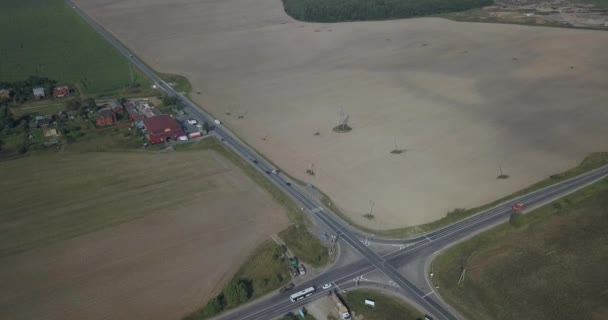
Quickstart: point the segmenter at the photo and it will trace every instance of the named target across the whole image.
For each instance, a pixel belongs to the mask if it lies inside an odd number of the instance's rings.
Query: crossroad
[[[379,269],[389,280],[389,284],[397,289],[435,319],[457,319],[461,317],[433,294],[432,288],[419,288],[406,278],[395,268],[408,259],[429,259],[432,252],[446,247],[488,227],[504,221],[512,214],[511,206],[515,203],[523,203],[528,207],[538,206],[561,197],[608,176],[608,167],[603,167],[571,179],[510,200],[463,220],[431,232],[406,239],[366,238],[364,234],[346,223],[317,199],[303,191],[286,176],[272,171],[278,169],[222,125],[218,125],[211,131],[215,136],[238,155],[248,162],[294,201],[314,219],[339,236],[340,240],[347,244],[363,256],[363,260],[341,268],[333,268],[300,286],[295,290],[316,284],[332,282],[344,289],[350,288],[361,280],[363,274]],[[188,114],[198,120],[213,124],[215,119],[212,115],[198,107],[184,95],[178,92],[158,76],[107,31],[77,7],[69,0],[64,0],[74,11],[137,67],[168,95],[175,96],[184,107]],[[219,319],[268,319],[282,314],[319,297],[315,295],[294,303],[288,300],[286,293],[271,296],[219,317]],[[394,245],[400,249],[388,255],[381,256],[369,248],[370,242]],[[419,270],[421,277],[425,277],[424,270]],[[354,277],[360,280],[353,281]]]

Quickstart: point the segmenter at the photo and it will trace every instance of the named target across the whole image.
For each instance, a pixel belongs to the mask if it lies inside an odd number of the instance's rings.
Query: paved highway
[[[402,288],[406,288],[421,297],[418,302],[426,311],[440,319],[457,319],[451,313],[429,299],[423,299],[420,290],[414,286],[380,256],[361,243],[354,233],[343,225],[329,210],[320,207],[320,203],[315,199],[311,199],[298,188],[294,188],[287,184],[283,175],[277,174],[269,174],[269,179],[316,218],[324,223],[344,241],[350,245],[374,266],[383,272]],[[209,123],[213,123],[214,117],[200,109],[182,94],[176,91],[158,76],[108,32],[77,7],[70,0],[65,1],[70,6],[101,35],[145,74],[157,84],[166,93],[177,97],[189,114]],[[225,144],[243,158],[249,161],[256,160],[253,164],[262,173],[276,169],[229,131],[222,126],[216,126],[213,131]]]
[[[282,174],[267,174],[276,168],[220,124],[211,132],[236,153],[251,164],[304,209],[310,216],[330,229],[342,240],[363,256],[362,260],[341,268],[333,268],[317,277],[295,288],[291,292],[310,286],[331,282],[342,288],[348,288],[354,284],[353,278],[376,269],[381,271],[398,286],[403,294],[435,319],[455,319],[460,318],[451,308],[435,297],[428,284],[418,287],[397,271],[397,266],[416,260],[420,266],[419,277],[426,279],[424,266],[433,253],[484,229],[506,220],[512,212],[511,207],[514,203],[521,202],[528,207],[540,205],[565,195],[608,175],[608,167],[604,167],[588,173],[504,203],[462,221],[426,234],[406,239],[396,239],[376,238],[375,243],[396,244],[410,245],[405,248],[381,257],[362,242],[363,234],[354,229],[314,198],[303,191]],[[109,33],[68,0],[64,0],[67,4],[120,52],[169,95],[176,96],[189,114],[198,120],[213,123],[214,117],[199,108],[183,95],[177,92],[150,69]],[[239,309],[219,317],[219,319],[268,319],[282,314],[319,297],[324,294],[318,291],[315,295],[295,303],[288,300],[289,293],[277,294],[253,302]]]

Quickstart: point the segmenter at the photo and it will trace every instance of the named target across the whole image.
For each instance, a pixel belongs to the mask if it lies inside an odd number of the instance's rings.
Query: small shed
[[[45,92],[44,88],[40,87],[36,88],[33,88],[33,94],[36,99],[41,99],[45,97]]]
[[[0,89],[0,100],[3,99],[9,99],[10,97],[10,91],[6,89]]]

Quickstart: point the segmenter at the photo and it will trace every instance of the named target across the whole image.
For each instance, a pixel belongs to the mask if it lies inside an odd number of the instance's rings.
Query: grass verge
[[[400,299],[382,293],[376,290],[366,289],[358,289],[347,293],[345,297],[346,303],[350,310],[359,318],[367,320],[380,320],[391,319],[414,320],[423,319],[424,315],[413,307]],[[375,302],[375,309],[365,305],[364,300],[367,299]]]
[[[608,285],[608,274],[605,270],[608,263],[608,187],[608,179],[603,180],[557,201],[514,219],[509,223],[493,228],[449,249],[435,259],[433,263],[434,280],[442,296],[450,305],[454,306],[468,319],[608,319],[608,309],[606,305],[606,289]]]
[[[189,93],[192,89],[191,83],[189,81],[186,77],[179,75],[175,74],[171,74],[161,73],[157,72],[158,75],[166,82],[173,87],[176,91],[184,93]]]
[[[249,258],[232,279],[222,293],[210,300],[204,308],[184,318],[186,320],[200,320],[210,318],[222,312],[233,308],[249,300],[254,299],[279,288],[289,282],[290,278],[287,267],[288,265],[284,258],[280,256],[281,249],[277,244],[271,241],[267,241],[258,248]],[[235,300],[231,298],[234,294],[231,291],[234,283],[242,284],[245,290],[245,294],[242,300]]]
[[[459,208],[449,211],[444,218],[425,224],[403,228],[376,231],[378,230],[368,228],[354,224],[350,218],[339,209],[327,196],[323,195],[323,202],[327,207],[332,202],[332,210],[350,224],[355,226],[359,229],[369,233],[396,238],[405,238],[432,231],[459,221],[475,214],[493,207],[501,203],[514,198],[568,179],[581,174],[608,164],[608,152],[597,152],[589,155],[576,167],[568,170],[562,173],[552,175],[545,179],[510,195],[482,206],[470,209],[461,209]]]
[[[329,257],[327,248],[321,244],[321,242],[310,233],[306,229],[304,226],[297,225],[293,225],[280,233],[279,236],[285,243],[291,252],[304,262],[305,262],[314,267],[320,267],[326,265]]]

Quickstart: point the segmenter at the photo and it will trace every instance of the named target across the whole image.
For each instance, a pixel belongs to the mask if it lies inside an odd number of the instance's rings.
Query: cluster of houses
[[[70,90],[68,86],[57,86],[53,88],[52,96],[58,98],[70,95]],[[45,88],[41,87],[37,87],[32,89],[33,97],[39,100],[45,98],[47,94]],[[0,100],[6,99],[10,99],[10,90],[3,88],[5,89],[0,89]]]
[[[146,101],[128,101],[121,103],[118,101],[111,101],[97,106],[97,111],[84,109],[89,118],[93,120],[98,127],[106,127],[116,125],[120,123],[125,124],[131,123],[138,129],[143,131],[149,143],[153,144],[166,142],[170,140],[183,141],[198,138],[202,136],[206,133],[202,126],[195,120],[183,114],[176,117],[164,114],[152,105]],[[61,112],[56,115],[37,116],[33,120],[32,127],[41,128],[45,128],[45,132],[51,130],[46,127],[53,124],[57,121],[65,121],[72,120],[78,117],[78,112],[74,111]]]

